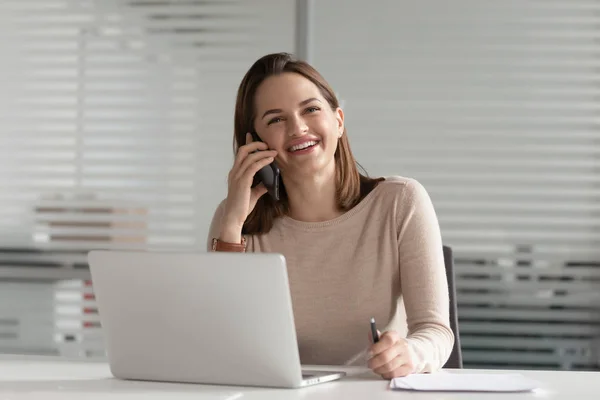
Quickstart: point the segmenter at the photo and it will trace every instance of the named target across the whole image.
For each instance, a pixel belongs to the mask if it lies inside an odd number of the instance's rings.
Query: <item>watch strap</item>
[[[241,243],[235,243],[225,242],[216,238],[212,238],[212,251],[233,252],[246,252],[246,239],[242,236]]]

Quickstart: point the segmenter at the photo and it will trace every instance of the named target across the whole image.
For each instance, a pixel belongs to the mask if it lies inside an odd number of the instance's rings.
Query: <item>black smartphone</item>
[[[252,187],[254,187],[261,182],[265,185],[269,193],[275,200],[279,200],[279,193],[280,171],[276,163],[274,161],[266,166],[260,169],[255,175],[253,180]],[[262,141],[255,131],[251,133],[253,141]]]

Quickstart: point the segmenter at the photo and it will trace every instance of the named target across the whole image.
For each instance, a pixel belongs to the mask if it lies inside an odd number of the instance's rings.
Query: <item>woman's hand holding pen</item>
[[[403,338],[395,331],[386,331],[370,346],[368,356],[369,354],[368,366],[371,370],[386,379],[393,379],[391,378],[406,376],[414,372],[414,359],[407,340]],[[379,330],[376,335],[379,336]]]

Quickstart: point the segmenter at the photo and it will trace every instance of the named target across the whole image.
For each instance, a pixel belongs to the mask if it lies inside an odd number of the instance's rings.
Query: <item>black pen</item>
[[[373,319],[372,317],[370,323],[373,340],[373,342],[376,343],[379,341],[379,337],[376,326],[374,317]]]

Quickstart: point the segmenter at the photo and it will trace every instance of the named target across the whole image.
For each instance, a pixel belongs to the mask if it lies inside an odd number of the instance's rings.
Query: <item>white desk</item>
[[[53,357],[21,356],[0,355],[0,400],[39,399],[49,400],[90,399],[192,399],[196,400],[213,399],[269,400],[318,399],[342,399],[346,400],[363,399],[375,400],[392,399],[448,400],[457,399],[509,400],[534,399],[600,399],[600,372],[526,371],[521,372],[543,383],[544,388],[535,392],[510,394],[504,393],[430,393],[389,391],[389,383],[361,368],[346,368],[349,375],[343,380],[300,389],[275,389],[164,383],[116,380],[111,376],[108,365],[104,362],[71,361]],[[483,373],[483,370],[463,370],[461,371]],[[450,373],[460,373],[461,370],[451,370]]]

